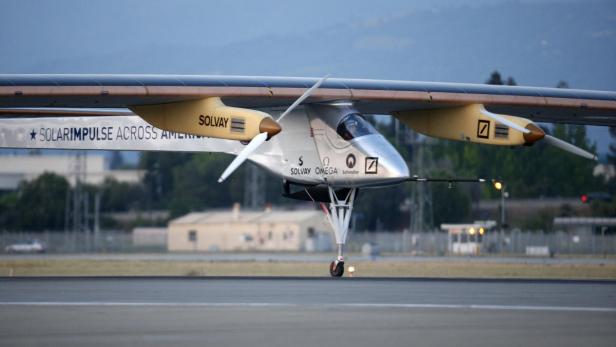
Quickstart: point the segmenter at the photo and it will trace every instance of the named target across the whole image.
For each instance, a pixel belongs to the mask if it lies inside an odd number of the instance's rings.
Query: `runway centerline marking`
[[[416,304],[410,303],[406,304],[400,303],[314,303],[299,304],[295,303],[269,303],[253,302],[241,303],[175,302],[101,302],[97,301],[77,302],[41,301],[18,301],[14,302],[0,302],[0,306],[17,306],[68,307],[162,307],[219,307],[240,308],[251,307],[255,308],[262,307],[282,308],[289,307],[323,308],[369,308],[416,309],[459,309],[482,310],[527,311],[557,311],[580,312],[601,312],[616,313],[616,308],[572,306],[544,306],[522,305],[494,305],[472,304]]]

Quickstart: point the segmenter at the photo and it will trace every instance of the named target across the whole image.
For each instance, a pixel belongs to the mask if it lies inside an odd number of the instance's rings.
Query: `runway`
[[[564,346],[614,346],[616,339],[616,281],[570,281],[383,279],[276,278],[34,278],[9,279],[0,279],[0,345],[142,345],[173,346],[194,345],[308,346],[406,346],[410,345],[485,346],[555,345]]]

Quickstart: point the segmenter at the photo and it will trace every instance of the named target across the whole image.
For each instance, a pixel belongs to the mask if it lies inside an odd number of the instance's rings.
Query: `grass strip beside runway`
[[[132,260],[50,259],[11,259],[0,261],[0,276],[328,276],[328,264],[311,262],[247,261],[206,261]],[[578,264],[536,264],[491,262],[437,261],[394,261],[382,260],[377,262],[363,261],[350,261],[345,265],[355,267],[354,277],[424,277],[447,278],[497,278],[560,279],[616,279],[616,263]]]

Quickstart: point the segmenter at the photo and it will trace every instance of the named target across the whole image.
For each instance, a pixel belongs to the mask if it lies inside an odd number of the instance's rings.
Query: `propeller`
[[[307,90],[282,113],[276,121],[269,118],[264,118],[261,122],[259,129],[260,133],[251,140],[234,159],[224,171],[218,180],[219,183],[223,182],[231,174],[258,148],[267,140],[282,130],[278,122],[292,111],[315,91],[330,75],[326,75],[315,83],[314,85]]]
[[[525,128],[509,120],[504,116],[487,111],[483,106],[480,111],[485,116],[492,119],[497,122],[524,133],[524,138],[529,145],[539,140],[544,139],[547,143],[563,150],[569,152],[587,159],[598,160],[597,156],[581,148],[553,136],[546,134],[543,130],[533,123],[528,124]]]
[[[546,134],[544,138],[549,144],[569,152],[585,158],[593,160],[598,160],[597,156],[585,150],[571,144],[555,137]]]
[[[321,84],[328,78],[329,78],[329,75],[326,75],[318,81],[301,96],[282,113],[276,121],[279,122],[288,114],[302,102],[313,93],[313,91],[320,87]]]
[[[223,182],[226,178],[238,168],[247,158],[251,154],[262,144],[267,140],[268,136],[267,132],[263,132],[254,137],[246,146],[234,159],[230,164],[224,171],[218,180],[219,183]]]

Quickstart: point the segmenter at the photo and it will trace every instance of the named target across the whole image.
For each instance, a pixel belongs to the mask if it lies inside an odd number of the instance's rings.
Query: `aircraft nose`
[[[410,177],[408,167],[402,157],[392,145],[382,136],[380,134],[362,137],[356,140],[355,145],[360,148],[366,157],[365,168],[365,178],[368,183],[377,185],[398,183],[404,181]]]
[[[394,179],[405,180],[410,178],[409,169],[406,163],[402,157],[396,151],[395,155],[391,155],[383,159],[383,166],[387,177]]]

